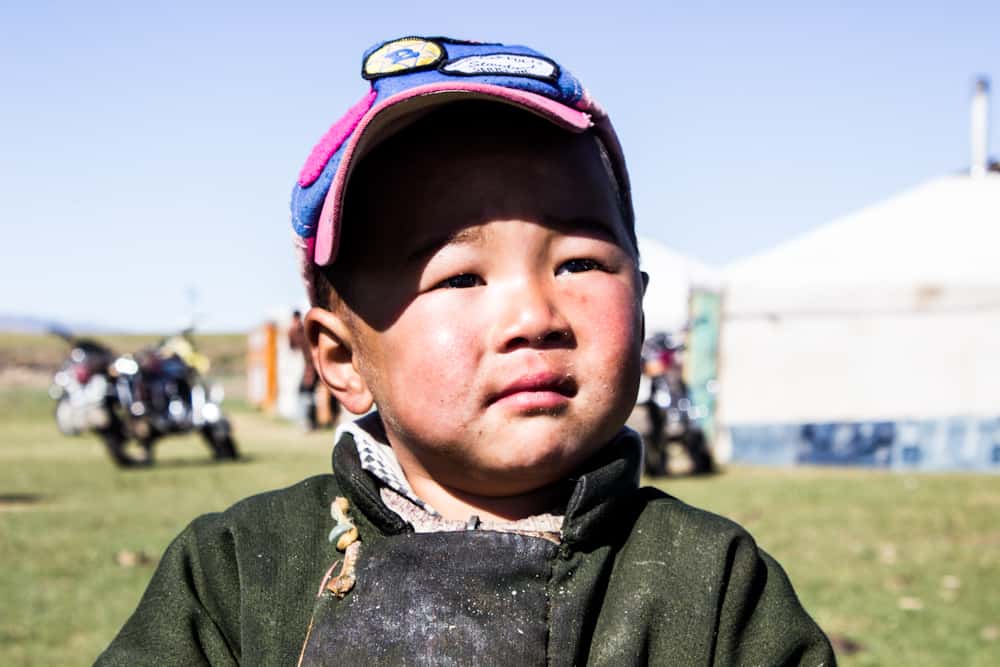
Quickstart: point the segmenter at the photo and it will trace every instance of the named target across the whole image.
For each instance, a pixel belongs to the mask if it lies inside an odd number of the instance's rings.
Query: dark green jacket
[[[519,665],[834,665],[834,656],[825,636],[801,606],[783,570],[741,527],[723,518],[693,508],[657,490],[638,487],[640,445],[634,437],[618,438],[573,481],[560,544],[530,536],[481,530],[418,534],[382,503],[373,477],[361,469],[353,439],[347,434],[334,449],[334,475],[315,476],[289,488],[248,498],[225,512],[198,517],[168,548],[136,611],[96,664],[103,665],[296,665],[302,653],[302,664],[510,664]],[[349,498],[362,541],[354,588],[341,600],[326,591],[318,595],[323,575],[343,557],[329,542],[331,500],[340,494]]]

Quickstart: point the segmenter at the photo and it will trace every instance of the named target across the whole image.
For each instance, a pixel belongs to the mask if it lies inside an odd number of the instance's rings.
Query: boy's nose
[[[544,287],[526,282],[519,285],[503,296],[502,314],[497,327],[497,342],[500,350],[506,352],[522,348],[564,347],[572,344],[572,331],[568,322],[554,300]]]

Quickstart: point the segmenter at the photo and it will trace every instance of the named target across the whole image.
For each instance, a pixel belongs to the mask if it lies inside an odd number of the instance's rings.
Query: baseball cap
[[[632,229],[633,219],[629,180],[620,144],[606,113],[569,71],[547,56],[523,46],[455,40],[450,38],[409,36],[382,42],[368,49],[362,57],[362,77],[371,83],[368,92],[331,127],[313,149],[299,175],[291,196],[291,219],[301,267],[311,301],[316,304],[315,271],[334,262],[338,252],[345,195],[354,166],[379,143],[437,107],[460,100],[488,100],[517,107],[537,115],[572,133],[594,132],[607,153],[615,177],[627,226]]]

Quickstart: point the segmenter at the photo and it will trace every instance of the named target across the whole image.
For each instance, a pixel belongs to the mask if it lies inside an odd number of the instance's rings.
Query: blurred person
[[[309,431],[316,430],[319,426],[335,424],[341,408],[335,396],[319,383],[317,374],[305,335],[301,313],[299,310],[294,310],[288,332],[289,348],[302,351],[304,360],[303,373],[299,386],[299,422],[303,429]],[[322,415],[319,407],[326,405]]]
[[[305,334],[301,313],[298,309],[292,311],[292,317],[288,329],[288,342],[290,349],[301,351],[304,363],[302,376],[298,387],[299,401],[299,424],[306,430],[315,430],[317,426],[315,394],[318,378]]]

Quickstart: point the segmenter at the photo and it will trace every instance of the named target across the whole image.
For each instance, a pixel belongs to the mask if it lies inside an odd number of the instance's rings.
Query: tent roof
[[[980,178],[958,175],[944,177],[920,185],[886,201],[870,206],[762,253],[730,264],[724,271],[725,280],[731,284],[792,285],[877,284],[881,285],[946,284],[1000,284],[1000,174],[990,173]]]
[[[718,288],[721,282],[719,271],[699,261],[686,256],[653,239],[639,238],[640,267],[650,275],[650,281],[643,301],[647,334],[659,331],[677,331],[687,323],[689,289],[695,287]]]

